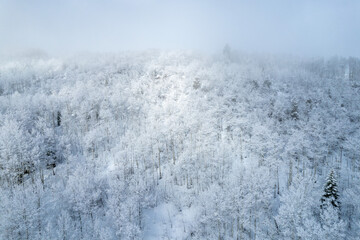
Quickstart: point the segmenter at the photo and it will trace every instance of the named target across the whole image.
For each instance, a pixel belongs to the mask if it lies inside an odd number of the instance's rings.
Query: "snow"
[[[360,218],[359,186],[360,132],[359,126],[360,98],[357,75],[360,71],[360,60],[344,58],[318,59],[303,59],[283,56],[273,57],[227,52],[227,55],[202,56],[188,52],[154,52],[62,59],[21,59],[0,65],[0,239],[40,239],[42,235],[52,239],[287,239],[295,238],[308,239],[356,239],[360,232],[356,219]],[[320,208],[330,170],[334,171],[332,178],[337,185],[341,210]],[[344,65],[353,73],[345,80]]]
[[[171,203],[164,203],[154,208],[145,210],[144,213],[144,223],[145,227],[143,233],[143,239],[147,240],[166,239],[170,239],[177,240],[184,239],[185,236],[189,236],[190,232],[193,227],[192,224],[196,219],[198,210],[195,207],[183,209],[182,212]]]

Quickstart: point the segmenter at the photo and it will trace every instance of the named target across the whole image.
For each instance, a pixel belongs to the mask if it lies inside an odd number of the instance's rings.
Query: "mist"
[[[160,49],[186,49],[210,52],[221,50],[226,43],[234,49],[251,52],[262,53],[289,54],[312,56],[360,56],[360,15],[360,3],[356,1],[324,1],[230,1],[200,0],[196,1],[130,0],[115,1],[109,0],[104,1],[84,0],[74,1],[66,0],[61,2],[40,0],[34,1],[12,1],[0,0],[0,53],[38,49],[42,50],[51,54],[60,54],[86,51],[97,52],[113,52],[133,50]]]

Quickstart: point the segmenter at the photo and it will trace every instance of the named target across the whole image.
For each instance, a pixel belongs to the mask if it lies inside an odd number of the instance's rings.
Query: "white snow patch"
[[[192,228],[192,223],[196,221],[197,210],[193,205],[193,207],[184,209],[181,211],[175,207],[175,205],[171,203],[164,203],[152,209],[147,209],[144,213],[144,224],[143,239],[148,240],[169,239],[173,240],[184,239],[189,235]]]

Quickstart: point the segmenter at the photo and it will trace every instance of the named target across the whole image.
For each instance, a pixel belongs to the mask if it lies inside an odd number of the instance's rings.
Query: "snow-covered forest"
[[[71,57],[55,58],[43,55],[0,58],[0,239],[276,239],[360,239],[360,60],[356,58],[317,58],[250,54],[232,51],[227,46],[223,52],[214,55],[183,51],[162,51],[128,52],[116,54],[84,54]]]

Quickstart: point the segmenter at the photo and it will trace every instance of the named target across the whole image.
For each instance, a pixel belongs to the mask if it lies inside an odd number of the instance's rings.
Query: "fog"
[[[40,49],[52,54],[70,53],[82,51],[107,52],[130,50],[161,49],[190,49],[213,52],[222,49],[225,44],[229,44],[233,48],[243,51],[318,56],[330,56],[334,55],[349,56],[360,56],[360,14],[360,2],[355,0],[339,1],[332,0],[304,1],[239,1],[191,0],[176,1],[154,0],[90,1],[80,0],[48,1],[44,0],[26,1],[12,1],[0,0],[0,53],[33,49]]]

